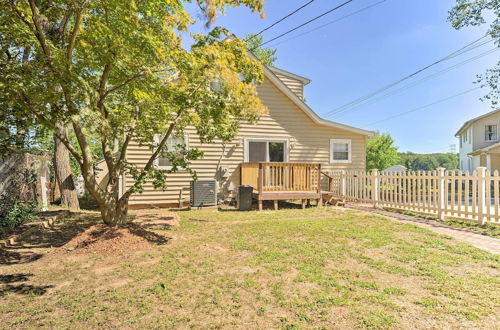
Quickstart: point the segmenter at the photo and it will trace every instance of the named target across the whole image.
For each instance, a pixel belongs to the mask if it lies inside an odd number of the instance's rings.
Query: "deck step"
[[[333,192],[327,191],[322,191],[321,193],[324,205],[343,206],[345,206],[345,199],[337,197],[334,196]]]

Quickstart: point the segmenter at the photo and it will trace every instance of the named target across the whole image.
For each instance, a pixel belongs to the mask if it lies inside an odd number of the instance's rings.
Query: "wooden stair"
[[[345,199],[340,198],[333,195],[333,192],[327,191],[322,191],[321,193],[323,204],[324,205],[343,206],[345,206]]]

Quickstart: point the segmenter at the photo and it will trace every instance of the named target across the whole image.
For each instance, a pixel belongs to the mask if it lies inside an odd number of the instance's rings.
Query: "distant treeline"
[[[458,154],[450,153],[440,153],[424,154],[420,154],[409,152],[405,152],[403,153],[399,153],[400,159],[398,163],[404,166],[410,170],[433,170],[440,167],[446,168],[448,170],[453,170],[458,169],[459,163],[459,158]]]

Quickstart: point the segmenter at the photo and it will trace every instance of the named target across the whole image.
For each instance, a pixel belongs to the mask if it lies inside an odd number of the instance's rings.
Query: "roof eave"
[[[375,133],[372,131],[365,130],[347,125],[327,120],[320,117],[306,104],[294,93],[274,74],[274,72],[265,65],[263,65],[264,71],[267,77],[286,95],[309,116],[312,120],[318,124],[341,129],[353,132],[359,134],[364,135],[369,137],[374,136]]]
[[[455,138],[456,137],[460,136],[462,132],[466,129],[472,124],[478,120],[487,117],[496,113],[500,112],[500,109],[496,109],[480,116],[474,118],[465,122],[461,127],[455,134]]]
[[[311,83],[311,80],[307,78],[296,74],[277,67],[270,65],[267,66],[271,71],[275,71],[282,74],[296,79],[301,81],[304,85]]]

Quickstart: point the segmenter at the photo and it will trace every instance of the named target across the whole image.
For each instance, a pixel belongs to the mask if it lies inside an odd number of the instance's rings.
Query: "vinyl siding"
[[[273,72],[288,88],[302,100],[304,100],[304,86],[302,82],[302,81],[293,78],[282,74],[277,72]]]
[[[481,149],[489,146],[498,142],[499,141],[485,141],[485,125],[497,125],[497,132],[499,139],[500,137],[500,121],[500,112],[497,112],[485,117],[480,119],[473,123],[473,150]]]
[[[187,130],[190,148],[198,148],[204,151],[204,158],[192,162],[191,168],[196,171],[200,179],[217,178],[219,161],[221,166],[228,167],[230,175],[227,180],[223,179],[219,181],[222,193],[227,196],[227,187],[231,182],[236,188],[240,183],[239,164],[244,161],[244,137],[277,138],[288,138],[290,143],[289,156],[289,162],[320,162],[324,171],[331,172],[335,170],[365,170],[365,152],[366,136],[348,131],[317,124],[305,113],[275,86],[267,79],[258,89],[259,94],[263,102],[269,109],[269,113],[262,116],[256,125],[245,123],[240,126],[239,137],[227,144],[224,150],[220,140],[210,144],[202,144],[193,128]],[[130,204],[165,204],[178,203],[179,189],[184,189],[184,199],[189,199],[189,183],[192,179],[185,170],[168,176],[168,189],[164,191],[154,189],[150,183],[146,183],[143,194],[136,194],[131,197]],[[352,139],[352,162],[347,164],[330,164],[330,139]],[[136,143],[131,143],[127,151],[127,160],[136,164],[139,168],[145,165],[151,154],[150,150],[140,146]],[[125,187],[129,187],[133,182],[132,178],[127,176],[125,180]]]

